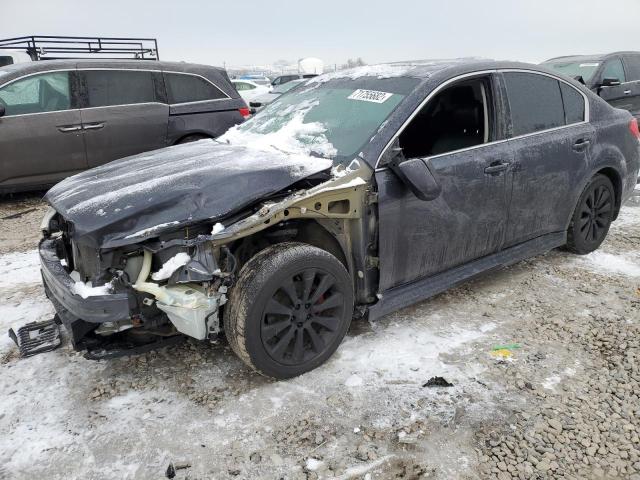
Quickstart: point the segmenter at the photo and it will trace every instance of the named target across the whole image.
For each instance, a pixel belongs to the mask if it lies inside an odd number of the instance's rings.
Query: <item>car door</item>
[[[512,184],[507,231],[505,241],[505,248],[546,234],[566,231],[567,222],[574,208],[574,195],[586,173],[590,153],[595,135],[594,129],[586,120],[588,116],[588,102],[585,95],[575,87],[555,77],[530,71],[503,71],[503,77],[509,104],[511,123],[511,144],[516,158],[511,170]]]
[[[626,82],[624,86],[623,94],[630,97],[631,106],[629,110],[635,117],[640,119],[640,53],[631,53],[623,55],[624,66],[626,77]]]
[[[6,83],[0,87],[0,102],[5,108],[5,114],[0,119],[0,189],[12,189],[17,190],[29,186],[43,186],[55,183],[64,178],[86,168],[87,164],[81,128],[81,117],[77,105],[77,81],[74,69],[31,74]]]
[[[495,118],[503,113],[496,106],[495,84],[491,73],[449,86],[430,99],[401,131],[397,143],[389,148],[401,147],[404,152],[398,163],[418,158],[427,165],[435,183],[440,187],[440,193],[432,200],[420,200],[390,167],[396,159],[376,170],[375,177],[378,189],[380,288],[384,290],[438,273],[469,261],[498,251],[502,245],[507,216],[507,169],[512,160],[512,153],[507,142],[499,141],[503,134]]]
[[[627,82],[625,69],[621,57],[616,56],[606,60],[602,67],[597,83],[598,87],[597,92],[601,98],[602,98],[614,107],[631,111],[633,108],[632,90]],[[609,86],[603,85],[604,79],[618,80],[620,84]]]
[[[82,82],[84,93],[81,113],[88,163],[91,168],[116,159],[164,147],[167,143],[167,135],[169,107],[162,97],[163,86],[161,73],[147,70],[85,69],[79,67],[79,74]]]

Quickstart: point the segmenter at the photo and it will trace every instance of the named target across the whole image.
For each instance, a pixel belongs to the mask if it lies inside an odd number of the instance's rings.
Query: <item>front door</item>
[[[573,211],[580,184],[587,174],[588,156],[595,138],[593,127],[585,121],[585,97],[576,88],[555,78],[540,74],[520,72],[504,72],[504,77],[511,114],[513,137],[510,141],[516,157],[512,169],[512,189],[510,202],[508,226],[505,241],[507,247],[547,234],[565,231],[569,217]]]
[[[0,189],[4,190],[13,189],[17,190],[31,186],[46,186],[57,182],[68,176],[85,169],[87,165],[81,127],[81,115],[75,104],[75,72],[65,71],[33,74],[0,87],[0,104],[5,107],[5,114],[0,119]]]
[[[84,86],[85,99],[81,113],[88,163],[91,168],[123,157],[161,148],[166,147],[169,110],[169,105],[159,101],[157,91],[162,78],[160,72],[126,70],[83,70],[79,72]]]
[[[433,97],[421,110],[399,136],[399,144],[406,158],[423,158],[441,190],[439,197],[429,201],[420,200],[390,169],[383,166],[375,174],[379,195],[379,227],[380,287],[381,291],[438,273],[469,261],[498,251],[502,245],[507,219],[507,171],[513,157],[508,142],[495,142],[501,135],[493,125],[495,92],[491,75],[455,84]]]
[[[600,84],[606,79],[614,79],[619,81],[621,85],[607,86],[598,87],[598,93],[600,97],[616,108],[633,111],[634,107],[634,101],[633,97],[634,89],[627,81],[625,70],[621,58],[616,57],[606,61],[603,67],[598,84]]]

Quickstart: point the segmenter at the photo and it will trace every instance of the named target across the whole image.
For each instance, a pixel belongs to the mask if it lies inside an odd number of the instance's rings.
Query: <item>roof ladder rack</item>
[[[129,38],[107,37],[81,37],[59,36],[33,36],[28,36],[5,39],[0,39],[0,49],[8,49],[26,51],[33,61],[42,60],[87,58],[124,59],[159,60],[158,46],[156,38]]]

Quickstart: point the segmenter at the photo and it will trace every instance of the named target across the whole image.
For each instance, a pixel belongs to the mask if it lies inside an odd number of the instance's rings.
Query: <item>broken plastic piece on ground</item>
[[[451,387],[454,385],[445,379],[442,377],[438,376],[434,376],[429,379],[423,386],[424,387]]]
[[[52,319],[39,322],[32,322],[18,328],[17,334],[11,327],[8,332],[9,335],[19,348],[22,357],[27,357],[56,349],[61,345],[60,331],[55,316]]]
[[[172,463],[170,463],[166,471],[165,476],[170,479],[173,479],[175,476],[176,475],[174,467]]]

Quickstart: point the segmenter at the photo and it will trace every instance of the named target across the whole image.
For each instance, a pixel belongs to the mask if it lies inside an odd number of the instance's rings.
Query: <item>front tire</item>
[[[614,216],[615,202],[615,190],[609,178],[601,174],[596,174],[582,192],[575,208],[567,234],[567,250],[582,255],[590,253],[597,249],[605,239]]]
[[[311,370],[322,364],[334,353],[348,330],[353,313],[353,290],[351,278],[343,265],[336,257],[321,249],[306,244],[289,242],[270,246],[251,258],[241,269],[236,284],[230,291],[229,300],[225,306],[224,325],[226,336],[234,352],[248,365],[259,373],[279,379],[291,378]]]

